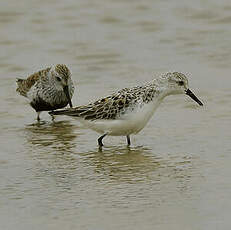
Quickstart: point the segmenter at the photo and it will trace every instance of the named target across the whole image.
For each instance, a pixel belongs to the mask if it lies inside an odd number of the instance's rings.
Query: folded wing
[[[82,118],[86,120],[111,119],[109,120],[115,119],[120,116],[124,114],[129,107],[136,101],[136,97],[128,92],[131,90],[127,89],[127,88],[120,91],[119,92],[103,98],[93,103],[91,103],[85,106],[80,106],[72,109],[68,109],[50,112],[50,114],[55,115],[64,115],[78,117]]]

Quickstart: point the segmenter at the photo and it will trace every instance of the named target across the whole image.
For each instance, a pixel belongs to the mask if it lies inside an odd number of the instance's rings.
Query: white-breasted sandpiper
[[[87,127],[103,135],[98,138],[98,146],[103,146],[102,140],[106,135],[117,136],[126,136],[128,146],[131,143],[130,138],[130,134],[136,134],[143,129],[152,116],[156,109],[165,97],[169,95],[180,94],[185,94],[189,96],[200,105],[203,105],[201,101],[189,90],[187,77],[183,74],[178,72],[169,72],[162,75],[150,82],[141,86],[130,88],[125,88],[115,93],[87,105],[77,107],[68,109],[49,112],[53,115],[68,115],[76,118]]]

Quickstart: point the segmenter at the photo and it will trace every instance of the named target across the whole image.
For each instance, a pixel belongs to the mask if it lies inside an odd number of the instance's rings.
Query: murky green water
[[[12,1],[0,2],[0,65],[1,73],[0,96],[1,100],[0,115],[0,229],[52,229],[58,230],[81,229],[103,230],[116,229],[177,229],[223,229],[230,229],[231,189],[230,179],[231,175],[231,129],[231,77],[230,73],[231,59],[230,30],[231,16],[231,1],[173,1],[169,0],[119,1],[105,0],[93,1],[87,0],[49,1]],[[132,145],[129,150],[126,146],[126,140],[122,137],[105,137],[105,147],[102,152],[98,151],[97,142],[98,134],[82,128],[78,122],[67,117],[60,117],[53,123],[47,113],[41,113],[42,122],[38,124],[35,119],[36,115],[24,98],[15,93],[15,78],[25,76],[53,63],[65,63],[70,67],[77,90],[72,101],[76,105],[83,104],[124,87],[134,86],[151,79],[161,72],[176,70],[188,74],[192,90],[206,104],[202,109],[189,98],[182,96],[169,97],[165,100],[145,129],[138,135],[132,137]]]

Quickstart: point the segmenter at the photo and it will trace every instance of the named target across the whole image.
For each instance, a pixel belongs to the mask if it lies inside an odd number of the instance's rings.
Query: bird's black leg
[[[50,115],[52,119],[53,122],[55,120],[55,116],[51,114]],[[54,110],[50,111],[53,112],[53,111]]]
[[[37,121],[40,121],[40,112],[37,112]]]
[[[130,139],[130,136],[129,135],[125,136],[127,137],[127,144],[129,147],[131,143]]]
[[[101,148],[103,145],[102,141],[103,139],[107,134],[108,133],[105,134],[98,138],[98,144]]]

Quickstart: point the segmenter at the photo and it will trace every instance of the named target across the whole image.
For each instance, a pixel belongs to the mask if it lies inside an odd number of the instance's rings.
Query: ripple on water
[[[0,22],[1,24],[5,24],[12,23],[16,21],[22,16],[23,16],[23,13],[14,11],[1,11],[0,14]]]
[[[82,157],[85,164],[92,166],[94,170],[98,175],[101,178],[107,179],[109,183],[130,183],[128,184],[144,183],[154,180],[156,184],[160,183],[162,177],[168,178],[173,176],[176,178],[182,178],[186,175],[186,178],[190,176],[185,174],[185,170],[189,170],[192,168],[191,161],[191,156],[188,154],[184,155],[178,153],[177,155],[173,156],[168,156],[165,154],[153,154],[152,150],[146,147],[141,146],[128,148],[129,147],[125,147],[112,146],[106,147],[102,150],[90,151],[86,153],[79,153]]]
[[[120,18],[111,16],[105,16],[99,20],[101,21],[99,22],[106,24],[119,24],[123,22]]]
[[[162,30],[163,26],[161,23],[156,21],[157,22],[153,21],[138,21],[140,22],[136,22],[135,25],[137,27],[144,32],[156,32]]]
[[[76,58],[80,60],[92,60],[93,58],[93,60],[97,59],[95,60],[101,59],[116,58],[118,58],[120,55],[116,53],[94,53],[96,54],[80,55],[76,57]]]
[[[8,69],[10,70],[8,71],[15,72],[24,72],[28,69],[22,66],[17,65],[13,65],[11,64]]]
[[[59,121],[57,122],[37,122],[33,124],[26,126],[24,130],[25,135],[27,142],[31,147],[33,150],[33,146],[39,146],[45,150],[49,146],[51,150],[61,151],[67,152],[71,150],[75,145],[74,139],[79,135],[75,132],[76,127],[68,121]]]
[[[213,19],[216,19],[219,15],[220,14],[212,9],[197,9],[190,7],[181,7],[176,9],[175,8],[175,12],[176,16],[180,17],[184,16],[183,17],[187,19],[191,19],[197,21],[209,21]]]
[[[98,52],[96,53],[81,55],[76,56],[76,58],[78,61],[82,61],[85,62],[89,65],[96,64],[101,65],[99,64],[105,65],[109,65],[116,64],[121,61],[119,60],[120,54],[111,52]]]
[[[216,19],[211,21],[210,23],[213,24],[230,24],[231,22],[231,16],[227,16],[225,17],[218,18]]]

